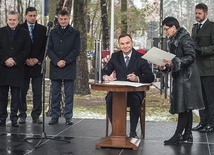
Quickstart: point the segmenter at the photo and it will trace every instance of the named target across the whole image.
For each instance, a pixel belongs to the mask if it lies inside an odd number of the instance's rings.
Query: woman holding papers
[[[173,85],[170,100],[171,102],[170,113],[174,114],[178,114],[178,121],[176,130],[174,135],[168,140],[164,141],[165,146],[166,145],[179,144],[179,142],[184,141],[188,141],[193,139],[191,130],[192,126],[192,109],[200,109],[204,108],[201,89],[199,73],[195,61],[195,47],[194,43],[189,34],[183,27],[180,27],[178,20],[173,17],[166,17],[162,23],[164,31],[169,38],[169,49],[171,53],[177,56],[170,60],[163,59],[163,62],[167,65],[163,66],[159,66],[159,69],[163,71],[170,70],[173,80]]]

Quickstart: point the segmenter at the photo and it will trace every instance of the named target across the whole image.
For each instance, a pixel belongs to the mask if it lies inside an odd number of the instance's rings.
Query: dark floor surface
[[[128,149],[118,149],[106,148],[96,149],[95,146],[101,138],[105,136],[105,120],[91,119],[73,119],[75,125],[69,126],[64,123],[64,119],[60,119],[58,125],[49,126],[47,122],[51,119],[46,117],[45,127],[43,130],[43,125],[32,124],[29,117],[25,125],[21,125],[17,128],[13,127],[12,128],[9,120],[6,127],[0,127],[0,155],[25,155],[29,154],[36,155],[214,155],[214,132],[210,133],[205,133],[193,132],[194,141],[192,143],[167,146],[163,145],[163,141],[170,138],[173,134],[177,123],[169,122],[146,122],[146,137],[142,140],[138,150],[136,151]],[[65,139],[70,141],[70,143],[63,141],[51,140],[43,138],[48,136]],[[40,139],[31,139],[25,140],[26,137],[34,137],[33,136]],[[38,143],[41,144],[38,148],[34,148]],[[138,127],[138,134],[140,133],[140,129]],[[127,131],[128,136],[129,131]]]

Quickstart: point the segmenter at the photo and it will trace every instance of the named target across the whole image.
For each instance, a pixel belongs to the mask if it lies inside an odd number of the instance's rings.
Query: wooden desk
[[[145,91],[149,90],[151,84],[146,84],[142,86],[138,87],[129,86],[113,85],[102,83],[103,84],[99,84],[91,83],[91,88],[95,90],[105,91],[109,91],[113,92],[112,111],[112,132],[110,136],[103,138],[96,144],[96,148],[106,147],[119,148],[130,148],[134,150],[137,150],[141,140],[140,139],[132,138],[127,137],[126,132],[126,118],[127,98],[127,92]]]

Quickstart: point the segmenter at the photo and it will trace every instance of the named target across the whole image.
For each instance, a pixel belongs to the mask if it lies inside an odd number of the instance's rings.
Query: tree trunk
[[[58,19],[56,18],[59,11],[63,10],[67,10],[70,14],[71,13],[72,1],[73,0],[58,0],[58,3],[56,7],[56,12],[54,21],[54,25],[57,25],[58,23]]]
[[[123,34],[127,33],[127,0],[122,0],[121,3],[121,8],[122,16],[121,23],[122,23],[121,30],[122,35]]]
[[[23,9],[22,0],[17,0],[17,8],[18,12],[20,15],[20,21],[22,24],[24,20],[22,14],[23,16]]]
[[[55,16],[56,12],[54,11],[56,11],[57,1],[53,0],[55,1],[51,0],[49,2],[49,21],[54,21],[55,20]]]
[[[108,21],[107,6],[106,0],[101,0],[101,4],[100,2],[101,7],[101,11],[102,27],[102,42],[103,48],[101,48],[105,50],[109,49],[109,37],[110,39],[109,34],[109,30]]]
[[[89,79],[87,57],[86,53],[87,47],[87,28],[86,30],[87,23],[85,23],[86,19],[87,9],[87,0],[75,0],[74,3],[74,22],[73,27],[81,31],[81,49],[80,54],[78,58],[77,72],[77,76],[75,88],[75,94],[81,95],[85,95],[90,94],[89,83]]]

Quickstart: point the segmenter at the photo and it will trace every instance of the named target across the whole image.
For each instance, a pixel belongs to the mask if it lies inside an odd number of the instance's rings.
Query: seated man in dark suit
[[[112,54],[111,58],[104,68],[102,70],[102,76],[104,81],[112,81],[116,80],[123,81],[127,81],[145,83],[149,83],[153,82],[154,78],[154,76],[150,67],[148,63],[145,59],[141,58],[142,54],[136,51],[133,47],[134,44],[132,38],[129,34],[123,34],[119,36],[118,42],[121,50],[118,52]],[[127,103],[129,107],[130,105],[130,137],[137,137],[136,130],[137,125],[139,117],[140,117],[140,109],[142,102],[144,98],[144,92],[129,92],[127,95]],[[109,92],[106,97],[107,111],[110,120],[112,123],[112,94],[113,93]],[[112,77],[111,75],[113,71],[116,71],[116,78]]]

